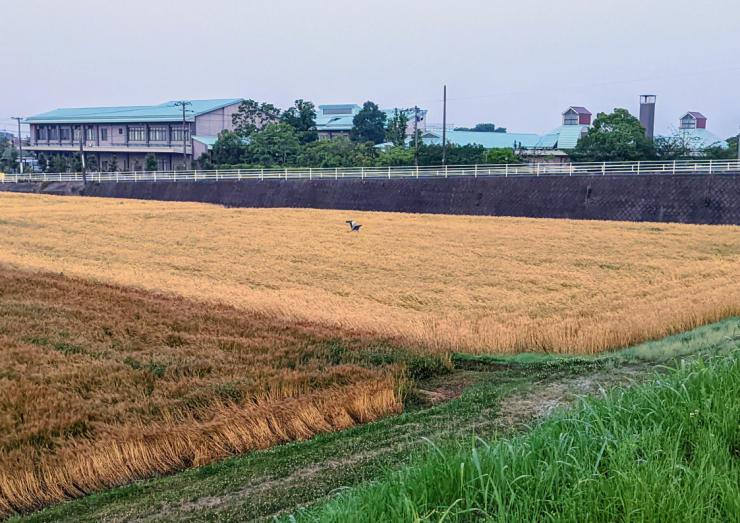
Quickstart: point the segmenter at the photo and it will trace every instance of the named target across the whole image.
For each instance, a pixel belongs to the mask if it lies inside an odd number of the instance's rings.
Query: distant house
[[[146,155],[154,153],[160,170],[189,168],[195,160],[214,143],[220,131],[233,130],[232,117],[244,99],[219,99],[215,100],[192,100],[186,107],[185,124],[183,125],[182,108],[171,102],[153,106],[59,109],[27,118],[24,122],[31,126],[31,145],[27,147],[31,151],[49,156],[70,156],[79,151],[81,138],[86,157],[94,154],[101,169],[106,171],[114,154],[120,170],[138,170],[144,168]],[[186,155],[183,166],[183,151]]]
[[[703,149],[714,146],[725,148],[729,147],[728,143],[718,136],[707,130],[707,119],[701,112],[691,111],[684,114],[679,120],[679,127],[676,131],[673,136],[664,136],[656,137],[666,140],[678,140],[682,146],[692,150],[699,155]]]
[[[508,148],[517,149],[519,153],[533,161],[545,159],[549,161],[565,161],[568,157],[566,150],[574,148],[581,136],[585,134],[591,126],[592,113],[583,107],[571,106],[562,113],[562,125],[543,136],[531,133],[503,133],[463,131],[455,131],[451,130],[446,132],[447,143],[460,146],[471,145],[480,145],[487,149],[498,148]],[[422,138],[425,144],[442,145],[442,131],[435,130],[423,133]]]
[[[579,139],[588,132],[591,126],[592,113],[583,107],[575,106],[571,106],[562,113],[562,125],[550,132],[544,135],[534,149],[565,151],[575,148]]]
[[[363,109],[358,104],[342,104],[338,105],[319,105],[316,121],[316,125],[320,139],[330,139],[340,136],[348,136],[353,126],[354,117]],[[404,109],[405,113],[408,118],[407,135],[413,135],[414,129],[414,110]],[[426,130],[426,117],[427,111],[419,109],[419,121],[416,127],[423,132]],[[386,113],[386,123],[390,121],[394,116],[396,109],[380,109]]]

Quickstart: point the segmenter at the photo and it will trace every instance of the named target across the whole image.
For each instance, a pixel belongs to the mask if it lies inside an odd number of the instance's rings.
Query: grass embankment
[[[678,356],[704,351],[709,354],[730,352],[737,341],[737,319],[727,321],[599,358],[578,358],[526,355],[503,358],[483,356],[453,358],[458,369],[452,373],[419,381],[422,392],[415,399],[424,400],[433,394],[450,401],[427,408],[417,404],[407,405],[405,413],[341,432],[322,435],[308,441],[288,444],[174,475],[83,498],[30,516],[14,519],[14,523],[87,523],[129,521],[168,523],[218,521],[222,523],[269,522],[278,513],[296,513],[297,506],[316,505],[338,489],[359,487],[363,482],[381,479],[387,471],[403,466],[429,450],[429,445],[421,438],[427,438],[444,450],[459,448],[457,441],[469,442],[474,435],[490,441],[507,434],[559,404],[567,404],[578,396],[649,375],[656,364]]]
[[[356,426],[403,410],[398,391],[409,372],[423,375],[445,366],[444,358],[422,358],[373,338],[315,325],[297,325],[240,311],[224,305],[209,305],[123,288],[90,283],[56,275],[27,273],[3,267],[0,273],[0,516],[32,510],[145,478],[211,463],[232,455]]]
[[[342,522],[490,522],[569,521],[598,522],[630,521],[653,522],[719,522],[740,521],[740,362],[737,352],[725,358],[681,366],[680,370],[630,390],[614,390],[603,398],[582,400],[576,409],[558,412],[525,435],[488,444],[483,439],[471,439],[467,446],[453,450],[436,448],[414,463],[390,474],[378,482],[342,495],[311,513],[299,514],[298,521]]]
[[[627,223],[285,209],[230,209],[202,204],[22,195],[0,193],[0,262],[185,296],[204,301],[218,301],[292,321],[308,321],[374,333],[380,337],[402,337],[425,348],[487,353],[544,352],[594,354],[655,339],[740,314],[740,228],[673,224]],[[346,219],[355,219],[364,225],[360,233],[349,234]]]

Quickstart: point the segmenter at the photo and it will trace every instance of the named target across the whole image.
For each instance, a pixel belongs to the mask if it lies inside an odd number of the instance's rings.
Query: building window
[[[695,129],[696,127],[696,119],[688,115],[681,119],[681,129]]]
[[[79,128],[75,128],[73,132],[73,137],[74,141],[80,141],[81,133],[81,129]]]
[[[47,128],[45,127],[41,127],[41,126],[36,128],[36,139],[37,141],[42,140],[46,140],[47,138]]]
[[[167,169],[167,162],[166,158],[162,158],[157,160],[158,168],[159,171],[166,171]]]
[[[185,138],[183,138],[183,127],[173,127],[171,131],[171,140],[177,142],[183,141],[183,139],[187,140],[190,138],[189,134],[189,130],[185,127]]]
[[[578,114],[573,111],[569,111],[571,112],[566,113],[564,117],[564,125],[578,125],[579,119]]]
[[[95,141],[96,139],[97,133],[95,128],[88,127],[86,130],[86,140],[89,141]]]
[[[59,141],[59,129],[56,127],[50,127],[49,130],[49,140]]]
[[[105,160],[103,161],[102,162],[102,171],[104,172],[108,172],[109,165],[109,161]]]
[[[128,141],[145,141],[145,131],[144,127],[128,127]]]
[[[347,115],[352,114],[353,110],[352,108],[325,108],[327,109],[323,109],[323,114],[326,115]]]
[[[167,127],[149,127],[149,141],[167,141]]]
[[[118,127],[119,135],[123,135],[123,128],[119,128]]]
[[[101,131],[101,140],[103,141],[107,141],[108,139],[108,129],[106,128],[102,128]]]
[[[68,128],[62,128],[61,131],[61,136],[63,141],[69,141],[70,139],[70,129]]]

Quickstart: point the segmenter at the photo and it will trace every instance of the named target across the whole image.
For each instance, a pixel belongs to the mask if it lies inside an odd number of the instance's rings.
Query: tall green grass
[[[351,523],[393,522],[557,522],[717,522],[740,521],[740,355],[735,352],[721,359],[695,361],[634,388],[616,390],[600,398],[583,400],[572,409],[559,411],[522,436],[489,444],[476,438],[460,448],[444,449],[433,447],[412,464],[360,489],[345,492],[315,510],[287,517],[291,520]]]

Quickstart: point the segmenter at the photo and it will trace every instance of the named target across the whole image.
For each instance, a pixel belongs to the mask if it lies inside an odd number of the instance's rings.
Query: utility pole
[[[447,100],[446,93],[446,85],[445,84],[444,89],[443,120],[443,147],[442,164],[445,165],[446,163],[446,104]]]
[[[20,156],[19,157],[19,174],[23,174],[23,159],[22,144],[21,127],[21,123],[22,117],[12,117],[12,119],[17,120],[18,124],[19,151]]]
[[[414,125],[415,147],[415,166],[418,167],[418,120],[419,122],[418,112],[419,110],[417,105],[414,108],[415,119],[414,117]]]
[[[182,122],[183,144],[183,170],[187,170],[186,155],[186,106],[191,105],[191,102],[185,101],[179,101],[174,103],[174,106],[182,106]]]
[[[86,137],[85,135],[86,131],[84,124],[80,124],[80,150],[82,175],[83,181],[83,185],[85,186],[87,185],[86,166],[84,152],[83,144]]]

